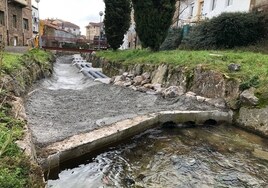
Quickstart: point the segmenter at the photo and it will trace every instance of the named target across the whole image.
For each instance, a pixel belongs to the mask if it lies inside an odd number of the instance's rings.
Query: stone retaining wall
[[[235,112],[235,119],[234,123],[239,126],[268,138],[268,124],[267,119],[268,111],[268,107],[261,109],[255,107],[258,99],[254,95],[254,88],[245,91],[246,93],[250,93],[245,100],[244,96],[239,89],[240,84],[239,80],[232,79],[217,71],[207,69],[203,66],[201,64],[192,69],[173,65],[163,64],[158,65],[154,64],[123,64],[119,62],[110,62],[101,57],[87,55],[87,59],[92,62],[94,67],[101,67],[104,73],[110,77],[123,74],[125,72],[131,73],[135,75],[141,75],[146,72],[151,74],[151,84],[157,83],[161,84],[163,87],[176,86],[182,87],[185,93],[188,92],[193,92],[197,95],[209,98],[225,99],[227,106]]]

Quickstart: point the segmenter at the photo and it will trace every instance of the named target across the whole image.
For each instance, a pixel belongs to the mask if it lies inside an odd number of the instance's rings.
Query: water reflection
[[[268,185],[268,144],[267,140],[233,127],[222,125],[217,127],[178,128],[172,129],[159,129],[151,130],[135,137],[131,140],[131,144],[124,144],[101,154],[88,163],[72,169],[62,171],[59,175],[59,180],[49,180],[49,187],[80,188],[117,187],[156,188],[165,187],[169,188],[188,187],[194,188],[207,187],[264,187]]]

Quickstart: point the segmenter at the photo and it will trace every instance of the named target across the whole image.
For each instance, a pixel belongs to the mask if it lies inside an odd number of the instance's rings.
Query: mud
[[[29,126],[33,134],[34,143],[41,147],[43,147],[55,142],[60,141],[77,134],[88,132],[115,122],[140,115],[166,110],[215,110],[216,108],[195,100],[194,101],[184,96],[172,99],[164,99],[160,96],[150,95],[126,88],[98,83],[83,76],[76,67],[71,65],[71,56],[63,56],[58,58],[54,66],[54,72],[52,77],[41,81],[35,85],[27,97],[25,107]]]

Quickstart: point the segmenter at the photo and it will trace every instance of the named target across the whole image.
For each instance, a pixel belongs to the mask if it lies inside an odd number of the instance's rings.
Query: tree
[[[131,4],[130,0],[104,0],[105,6],[105,16],[104,21],[105,31],[108,43],[111,47],[114,50],[118,49],[123,43],[124,35],[126,33],[130,26],[130,22]]]
[[[176,0],[132,0],[133,5],[134,9],[134,17],[136,24],[136,31],[141,41],[143,47],[150,47],[154,51],[158,51],[161,45],[167,36],[168,30],[171,25],[173,17],[175,10],[175,6]]]

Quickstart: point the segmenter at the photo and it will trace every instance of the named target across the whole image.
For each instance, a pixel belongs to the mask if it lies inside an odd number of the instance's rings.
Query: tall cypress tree
[[[136,31],[141,41],[143,47],[150,47],[154,51],[158,51],[161,45],[167,36],[168,30],[171,25],[175,10],[175,6],[176,0],[132,0],[133,5],[134,9],[134,17],[136,24]]]
[[[104,0],[105,6],[105,16],[104,21],[105,31],[108,43],[112,48],[114,50],[118,49],[123,43],[124,35],[128,30],[130,26],[130,22],[131,4],[131,0]]]

